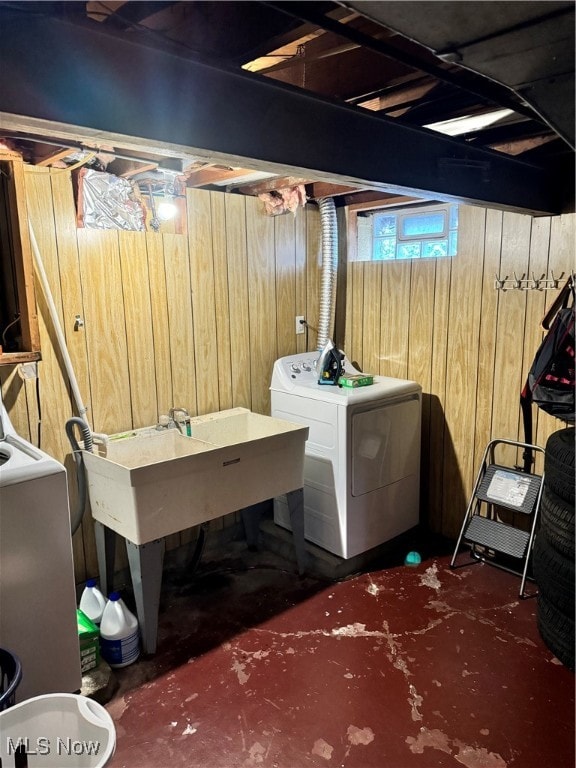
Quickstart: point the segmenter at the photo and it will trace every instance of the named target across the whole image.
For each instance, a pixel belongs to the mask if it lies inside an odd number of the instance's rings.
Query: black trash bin
[[[0,712],[13,705],[15,701],[16,690],[22,678],[22,667],[19,658],[12,652],[4,648],[0,648]]]

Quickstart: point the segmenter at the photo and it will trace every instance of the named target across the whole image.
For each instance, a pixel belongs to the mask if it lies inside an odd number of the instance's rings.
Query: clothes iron
[[[344,353],[337,349],[331,339],[329,338],[321,352],[317,363],[318,379],[318,383],[324,385],[336,385],[344,370],[343,359],[344,361]]]

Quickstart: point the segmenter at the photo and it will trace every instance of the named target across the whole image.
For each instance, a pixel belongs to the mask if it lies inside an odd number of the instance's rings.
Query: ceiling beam
[[[344,24],[327,17],[315,8],[316,3],[291,1],[290,2],[267,0],[263,4],[296,18],[316,24],[323,29],[329,31],[389,58],[432,76],[441,81],[455,86],[481,99],[497,104],[503,105],[534,118],[534,112],[512,97],[511,92],[498,83],[486,79],[482,80],[474,73],[461,70],[456,72],[443,66],[439,60],[434,61],[427,50],[425,56],[415,56],[395,45],[367,34],[348,24]],[[362,6],[356,9],[362,14]],[[382,21],[382,28],[387,29]]]
[[[211,165],[208,165],[192,170],[186,174],[186,187],[198,187],[207,186],[234,179],[235,178],[245,177],[250,172],[245,169],[231,168],[225,168]]]
[[[121,137],[172,151],[180,150],[223,160],[228,164],[310,179],[362,186],[381,191],[451,200],[538,214],[560,213],[562,204],[555,179],[540,167],[422,129],[400,125],[395,121],[343,103],[329,101],[257,75],[214,67],[102,31],[102,25],[94,22],[81,25],[0,9],[0,69],[6,75],[0,92],[0,108],[6,126],[30,123],[70,130],[98,142],[119,143]]]

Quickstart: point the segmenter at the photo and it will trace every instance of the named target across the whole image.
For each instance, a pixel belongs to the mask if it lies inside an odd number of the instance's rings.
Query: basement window
[[[452,257],[457,254],[458,231],[458,204],[433,204],[399,207],[383,207],[376,209],[355,212],[356,246],[355,261],[388,261]]]

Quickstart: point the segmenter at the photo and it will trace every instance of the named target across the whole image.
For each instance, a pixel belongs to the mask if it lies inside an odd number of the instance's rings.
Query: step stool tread
[[[510,525],[478,515],[474,515],[467,524],[463,537],[469,542],[483,546],[498,552],[518,558],[524,558],[525,556],[530,537],[529,533]]]
[[[479,500],[529,515],[535,510],[542,480],[542,476],[526,473],[504,465],[492,464],[487,466],[477,489],[476,496]]]

